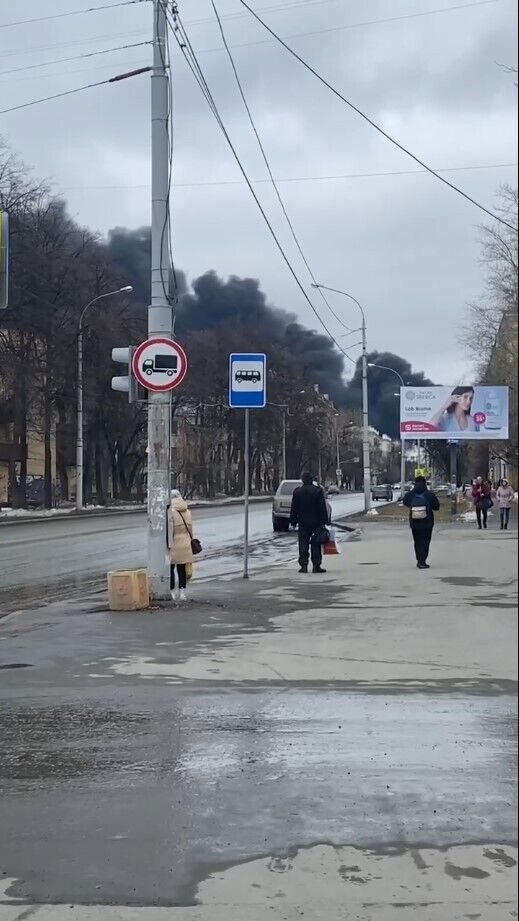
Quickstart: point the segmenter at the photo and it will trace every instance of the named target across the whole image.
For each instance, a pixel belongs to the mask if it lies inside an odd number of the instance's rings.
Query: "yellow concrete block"
[[[109,604],[110,610],[119,611],[141,610],[148,608],[150,604],[148,575],[147,570],[142,569],[123,571],[112,571],[107,573]]]

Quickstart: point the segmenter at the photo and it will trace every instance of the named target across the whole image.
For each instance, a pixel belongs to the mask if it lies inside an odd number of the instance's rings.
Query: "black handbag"
[[[315,531],[312,539],[316,543],[320,545],[326,544],[330,538],[329,531],[326,525],[322,525]]]
[[[177,509],[178,513],[180,516],[183,522],[187,532],[190,537],[191,541],[191,551],[194,556],[198,555],[203,551],[202,545],[199,539],[193,537],[192,531],[190,530],[184,517],[181,512]]]

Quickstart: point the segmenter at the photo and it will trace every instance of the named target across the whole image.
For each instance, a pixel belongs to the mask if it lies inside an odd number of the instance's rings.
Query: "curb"
[[[3,518],[0,511],[0,528],[24,524],[49,523],[54,521],[73,520],[128,515],[145,514],[148,506],[140,505],[133,508],[88,509],[81,512],[75,511],[67,511],[59,512],[54,515],[42,516],[23,515],[12,518]],[[231,497],[224,500],[218,500],[214,502],[210,500],[196,500],[188,503],[189,508],[195,509],[200,508],[224,508],[243,505],[244,501],[243,497]],[[267,503],[272,501],[273,496],[258,496],[250,498],[250,504],[256,504]]]

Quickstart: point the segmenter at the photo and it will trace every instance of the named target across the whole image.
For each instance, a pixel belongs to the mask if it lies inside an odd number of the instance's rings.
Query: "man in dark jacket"
[[[300,573],[308,572],[309,553],[311,549],[311,558],[314,573],[324,573],[325,571],[322,567],[322,554],[321,545],[316,539],[318,530],[328,523],[328,510],[324,492],[321,487],[314,484],[314,479],[311,474],[303,474],[302,479],[303,485],[294,491],[292,502],[290,522],[292,527],[298,526],[299,532],[299,557]]]
[[[424,477],[417,477],[413,489],[404,496],[403,503],[409,510],[409,520],[412,531],[417,562],[417,568],[422,570],[430,568],[427,562],[434,525],[434,512],[439,510],[440,506],[438,499],[434,493],[428,490],[426,481]]]

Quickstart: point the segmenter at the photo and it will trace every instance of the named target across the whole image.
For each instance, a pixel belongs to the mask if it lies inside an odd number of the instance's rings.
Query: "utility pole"
[[[371,506],[371,480],[370,457],[369,424],[368,384],[367,339],[365,314],[362,310],[362,400],[363,422],[363,470],[364,492],[364,500],[365,510],[368,511]]]
[[[148,312],[148,338],[161,337],[172,338],[172,313],[169,297],[169,280],[170,270],[169,247],[170,232],[169,203],[170,180],[169,175],[169,76],[166,46],[166,13],[168,0],[153,0],[153,69],[151,81],[152,161],[151,303]],[[171,394],[150,392],[148,402],[148,568],[152,598],[166,598],[169,594],[169,581],[166,566],[167,509],[170,501],[170,456]]]

